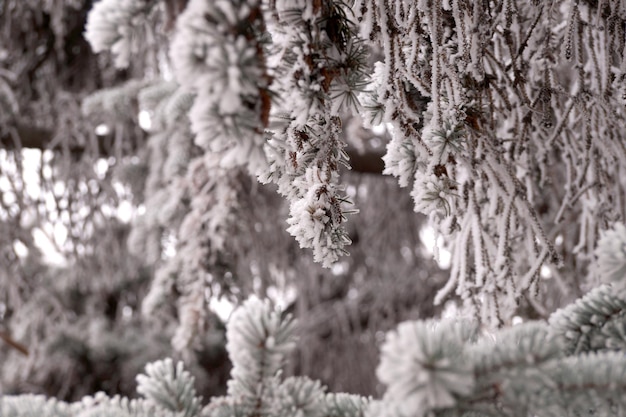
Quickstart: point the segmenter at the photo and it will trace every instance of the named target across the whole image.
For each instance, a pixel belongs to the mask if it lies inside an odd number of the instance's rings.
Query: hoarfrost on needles
[[[232,379],[228,389],[231,394],[240,393],[253,396],[256,394],[254,385],[274,376],[280,369],[287,353],[295,347],[295,342],[292,334],[293,322],[282,319],[280,311],[272,309],[269,300],[262,301],[255,297],[251,297],[240,307],[234,311],[227,325],[227,337],[228,341],[226,347],[233,364]]]
[[[132,41],[133,33],[141,23],[142,17],[149,6],[149,2],[141,0],[103,0],[95,3],[93,9],[89,14],[85,29],[85,37],[91,45],[92,49],[97,53],[109,49],[116,56],[115,65],[119,68],[127,67],[132,49]]]
[[[438,326],[432,321],[418,322],[403,322],[395,330],[388,333],[381,351],[381,361],[376,371],[378,378],[388,386],[384,399],[388,407],[396,407],[400,415],[421,417],[427,415],[433,409],[450,407],[456,404],[455,395],[466,395],[472,392],[474,384],[471,366],[468,361],[463,360],[461,343],[463,342],[457,332],[451,331],[453,327],[443,323]]]

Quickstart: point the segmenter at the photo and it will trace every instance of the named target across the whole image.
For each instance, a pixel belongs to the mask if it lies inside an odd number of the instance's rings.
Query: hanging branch
[[[0,331],[0,339],[1,339],[8,345],[12,348],[15,349],[25,356],[29,356],[29,351],[27,347],[24,345],[14,340],[8,333],[4,331]]]

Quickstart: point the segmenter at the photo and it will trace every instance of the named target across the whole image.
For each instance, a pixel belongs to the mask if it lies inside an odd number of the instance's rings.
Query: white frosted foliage
[[[262,15],[259,11],[257,2],[243,1],[236,2],[192,0],[178,20],[176,33],[171,45],[170,52],[175,74],[180,84],[197,94],[189,116],[196,145],[210,152],[220,155],[222,168],[246,166],[252,175],[257,175],[267,165],[262,147],[265,141],[264,134],[270,107],[269,78],[261,45],[254,32],[255,26],[262,26]]]
[[[474,381],[470,363],[463,358],[461,345],[462,339],[455,340],[456,335],[443,325],[439,329],[434,322],[405,322],[400,324],[396,330],[388,333],[384,344],[381,349],[381,361],[376,371],[378,377],[388,388],[384,398],[387,406],[398,410],[401,415],[425,416],[435,409],[455,406],[455,395],[466,395],[472,392]]]
[[[115,64],[118,68],[128,67],[130,56],[133,51],[133,32],[141,25],[150,4],[148,0],[102,0],[95,3],[93,9],[90,11],[85,29],[85,37],[91,45],[92,49],[98,53],[109,49],[115,56]]]
[[[383,84],[384,64],[381,62],[375,62],[374,68],[367,91],[360,93],[358,97],[362,105],[360,114],[365,127],[369,128],[383,123],[383,119],[385,111],[382,103],[379,97],[379,91],[382,92]]]
[[[276,402],[278,405],[278,415],[286,417],[321,417],[326,415],[325,393],[324,388],[319,381],[314,381],[305,377],[291,377],[284,380],[278,391]]]
[[[602,282],[613,284],[614,288],[621,290],[626,290],[626,226],[622,223],[617,223],[612,229],[604,231],[598,243],[595,253],[597,257],[597,272]]]
[[[397,176],[400,187],[406,187],[411,183],[412,179],[415,174],[418,167],[418,162],[416,154],[415,146],[412,139],[392,130],[391,132],[392,138],[388,143],[386,147],[386,152],[383,158],[385,164],[385,168],[382,174]]]
[[[458,196],[455,192],[456,185],[450,178],[443,174],[438,175],[434,173],[430,174],[425,174],[420,171],[416,171],[414,185],[411,195],[415,202],[415,211],[437,218],[443,218],[450,215],[454,206],[454,199]]]
[[[274,377],[281,367],[287,354],[295,347],[295,341],[293,333],[293,323],[289,317],[284,319],[280,311],[272,308],[268,300],[262,301],[255,297],[251,297],[235,310],[229,320],[227,327],[227,343],[226,347],[233,365],[231,374],[233,379],[229,382],[229,395],[242,395],[248,398],[255,398],[261,393],[257,392],[259,385]]]
[[[340,255],[345,253],[344,246],[350,242],[349,238],[342,230],[338,228],[342,221],[342,214],[339,207],[340,203],[337,198],[337,193],[333,184],[323,180],[325,170],[315,166],[307,167],[305,175],[301,178],[299,188],[306,191],[303,197],[295,200],[291,204],[288,222],[290,226],[287,231],[294,236],[302,248],[312,248],[315,262],[322,262],[324,266],[328,267],[337,260]]]
[[[424,128],[422,132],[422,139],[432,152],[434,160],[440,164],[444,164],[448,162],[451,156],[454,157],[463,153],[465,149],[465,139],[464,113],[451,108],[446,108],[441,116],[441,123],[437,122],[433,117]]]
[[[270,128],[266,149],[269,165],[259,177],[262,182],[276,182],[279,192],[287,198],[290,206],[289,231],[303,248],[312,248],[315,261],[329,267],[342,255],[348,254],[344,247],[351,242],[344,225],[348,214],[356,212],[348,208],[352,203],[343,193],[339,181],[339,171],[342,165],[350,166],[341,134],[341,110],[358,111],[361,99],[358,93],[365,90],[365,45],[358,36],[351,17],[353,13],[346,2],[276,2],[276,10],[268,21],[273,43],[272,53],[268,61],[277,75],[272,86],[280,96],[290,98],[286,101],[279,101],[272,108]]]
[[[178,362],[176,366],[171,358],[150,363],[146,367],[146,375],[141,374],[137,376],[137,392],[141,394],[158,405],[171,411],[175,412],[182,417],[191,417],[196,415],[200,407],[200,399],[196,395],[196,391],[194,385],[194,378],[185,370],[182,362]]]

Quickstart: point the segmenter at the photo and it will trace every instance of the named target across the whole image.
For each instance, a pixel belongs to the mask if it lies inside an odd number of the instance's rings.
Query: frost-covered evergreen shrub
[[[624,294],[625,252],[624,201],[626,38],[626,5],[625,1],[511,0],[494,1],[372,0],[222,0],[210,1],[102,0],[94,5],[85,33],[95,51],[111,50],[119,67],[130,65],[130,55],[140,50],[144,26],[165,7],[186,6],[178,17],[163,75],[172,70],[174,82],[135,81],[83,100],[83,116],[128,113],[133,120],[136,102],[156,120],[147,146],[153,166],[143,185],[148,209],[135,225],[131,246],[160,268],[143,308],[149,315],[175,294],[180,325],[172,343],[179,351],[194,347],[195,338],[206,326],[206,297],[212,277],[226,275],[232,239],[242,212],[240,178],[243,171],[273,184],[289,203],[288,232],[322,264],[328,268],[347,252],[350,238],[345,222],[353,211],[340,179],[341,166],[350,167],[341,125],[346,114],[362,118],[366,127],[383,125],[389,134],[384,173],[396,176],[401,186],[409,187],[415,210],[425,215],[452,252],[450,275],[434,302],[456,298],[481,326],[469,322],[428,320],[402,323],[386,337],[376,374],[387,388],[381,399],[373,402],[341,394],[326,394],[319,383],[303,377],[282,378],[279,371],[292,342],[292,323],[260,300],[250,300],[230,319],[228,348],[234,365],[228,393],[202,409],[185,370],[168,360],[150,365],[139,381],[140,401],[96,395],[74,405],[29,396],[2,398],[2,414],[77,415],[361,415],[417,416],[436,415],[624,415]],[[554,287],[566,298],[599,282],[605,283],[555,314]],[[548,319],[503,329],[521,306]],[[11,119],[19,112],[5,82],[2,97]],[[163,239],[174,236],[176,253],[165,258]],[[596,253],[598,268],[587,268]]]
[[[474,416],[622,416],[626,415],[626,307],[626,273],[618,278],[613,272],[626,261],[623,245],[626,234],[623,225],[619,224],[604,235],[598,245],[598,269],[602,280],[609,282],[594,289],[574,303],[553,313],[547,321],[531,321],[495,331],[481,330],[476,323],[454,319],[405,322],[388,334],[381,350],[381,360],[377,370],[378,378],[388,387],[382,399],[372,402],[366,414],[370,416],[426,416],[430,415],[453,416],[459,415]]]
[[[183,367],[182,361],[176,364],[169,358],[146,365],[145,373],[137,376],[137,391],[144,398],[134,399],[107,396],[103,393],[85,397],[82,401],[70,404],[34,395],[4,396],[0,398],[0,416],[5,417],[179,417],[220,417],[235,416],[242,417],[269,416],[286,417],[290,416],[313,417],[363,417],[369,400],[355,395],[328,393],[320,383],[304,377],[283,378],[281,371],[287,357],[295,346],[294,323],[290,316],[286,316],[280,311],[272,308],[269,301],[262,301],[257,298],[250,298],[234,312],[227,326],[228,350],[233,366],[226,396],[212,398],[204,408],[194,386],[194,379]]]
[[[493,332],[482,330],[475,322],[453,319],[404,322],[386,335],[376,373],[387,390],[379,401],[354,395],[327,393],[321,383],[303,376],[283,378],[281,369],[294,345],[294,321],[266,302],[252,297],[234,312],[227,326],[227,347],[233,366],[226,396],[212,398],[203,408],[194,387],[194,380],[180,362],[175,365],[171,358],[146,365],[146,373],[137,377],[138,391],[144,398],[133,400],[100,394],[69,404],[33,395],[5,396],[0,401],[1,417],[44,416],[111,416],[249,417],[260,416],[338,417],[469,416],[626,416],[626,297],[624,293],[615,294],[608,284],[594,290],[574,304],[554,313],[548,322],[530,322]]]

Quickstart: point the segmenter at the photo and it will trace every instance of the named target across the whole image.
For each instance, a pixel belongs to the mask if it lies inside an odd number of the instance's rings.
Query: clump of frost
[[[447,175],[443,174],[438,175],[434,173],[428,174],[416,170],[414,187],[411,193],[415,203],[414,210],[427,215],[436,215],[441,218],[449,216],[452,212],[453,204],[453,200],[456,196],[455,189],[456,187],[454,183]]]
[[[343,221],[341,208],[338,200],[336,186],[332,183],[323,181],[325,169],[309,165],[304,176],[299,178],[297,182],[302,182],[299,188],[307,191],[302,197],[292,201],[290,208],[290,216],[288,220],[290,226],[287,230],[298,242],[302,248],[313,248],[314,261],[323,263],[324,267],[330,267],[345,251],[344,247],[350,243],[350,239],[340,225]]]
[[[431,119],[427,126],[425,126],[422,132],[422,138],[425,143],[431,150],[434,156],[439,163],[447,163],[450,156],[461,153],[464,149],[464,142],[465,136],[464,123],[462,119],[462,114],[457,114],[451,111],[446,111],[442,117],[442,123],[435,123],[435,119]]]
[[[386,154],[382,157],[385,164],[383,172],[386,175],[392,175],[397,178],[400,187],[407,187],[410,183],[418,168],[419,164],[413,139],[402,134],[393,129],[391,131],[392,140],[387,145]]]
[[[278,406],[278,410],[277,415],[281,416],[308,417],[322,417],[329,414],[326,413],[324,388],[319,381],[312,380],[305,377],[292,377],[285,379],[277,391],[277,397],[275,401]]]

